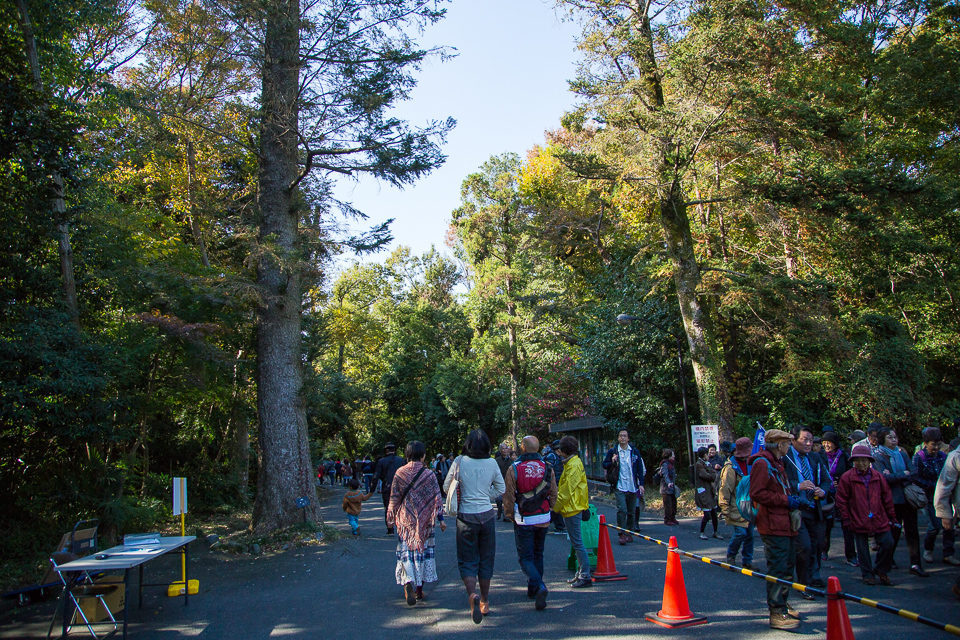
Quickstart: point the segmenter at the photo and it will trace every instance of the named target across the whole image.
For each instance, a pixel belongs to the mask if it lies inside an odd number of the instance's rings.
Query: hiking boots
[[[771,612],[769,626],[774,629],[785,630],[790,630],[798,628],[800,625],[800,621],[788,615],[778,612]]]
[[[726,563],[732,565],[736,565],[736,561],[737,557],[736,555],[727,555],[726,558]]]

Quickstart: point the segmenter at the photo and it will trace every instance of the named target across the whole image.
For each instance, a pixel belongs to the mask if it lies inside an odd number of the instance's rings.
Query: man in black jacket
[[[826,586],[820,577],[819,572],[822,543],[825,536],[825,517],[823,511],[825,507],[832,508],[832,503],[827,505],[827,497],[831,493],[832,481],[827,467],[823,463],[820,455],[812,452],[813,434],[809,427],[801,425],[792,430],[794,438],[791,449],[782,459],[791,491],[801,499],[802,526],[798,532],[796,569],[798,582],[821,588]],[[813,599],[802,592],[802,598]]]
[[[388,443],[385,447],[385,455],[377,462],[373,477],[370,482],[371,487],[375,487],[378,481],[382,481],[382,497],[384,509],[384,516],[388,535],[394,534],[394,530],[386,520],[386,513],[390,499],[392,483],[397,470],[404,465],[404,460],[396,455],[396,446],[392,443]]]

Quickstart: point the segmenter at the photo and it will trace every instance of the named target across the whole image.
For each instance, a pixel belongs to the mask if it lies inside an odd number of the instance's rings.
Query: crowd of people
[[[960,514],[960,439],[946,446],[938,428],[928,428],[912,456],[900,444],[896,430],[875,423],[848,436],[849,448],[842,447],[839,433],[827,426],[819,437],[807,426],[766,431],[764,445],[755,453],[753,440],[746,437],[697,450],[694,471],[694,501],[702,513],[699,538],[708,540],[707,525],[712,525],[712,537],[722,540],[719,517],[734,530],[726,547],[726,561],[753,570],[756,536],[762,541],[768,575],[822,589],[821,563],[828,559],[835,530],[847,564],[859,568],[865,584],[891,586],[895,549],[905,537],[909,559],[908,575],[926,579],[925,563],[933,563],[937,539],[942,538],[942,563],[960,565],[954,554],[956,517]],[[335,478],[344,477],[348,488],[342,504],[355,535],[362,505],[379,487],[383,500],[387,533],[397,535],[396,580],[411,607],[424,598],[423,583],[437,580],[434,546],[435,530],[448,527],[443,517],[455,515],[457,560],[471,619],[479,624],[490,611],[490,590],[496,552],[496,520],[512,523],[518,562],[526,578],[527,594],[538,611],[546,607],[549,593],[544,577],[544,544],[550,527],[567,535],[578,570],[568,582],[573,589],[593,586],[588,553],[581,532],[581,523],[589,518],[589,491],[577,439],[568,435],[541,448],[536,436],[523,437],[518,453],[503,443],[492,457],[492,442],[481,429],[469,432],[459,456],[439,454],[427,466],[424,443],[408,442],[402,459],[390,443],[379,460],[353,464],[343,461],[320,465]],[[620,545],[630,544],[637,529],[646,473],[643,459],[624,428],[601,464],[616,501]],[[663,499],[664,525],[677,525],[677,475],[675,451],[665,448],[653,477]],[[800,626],[800,615],[789,603],[790,587],[768,581],[766,585],[771,628],[790,630]],[[918,511],[924,510],[929,526],[921,542],[918,524]],[[740,487],[749,486],[746,513]],[[960,596],[960,575],[953,592]]]
[[[577,562],[577,572],[568,582],[573,589],[593,586],[588,553],[581,536],[581,522],[589,517],[589,495],[586,473],[579,455],[579,442],[568,435],[541,449],[538,438],[528,435],[521,440],[519,453],[502,444],[491,458],[491,440],[481,429],[469,432],[459,457],[438,455],[428,467],[425,463],[426,448],[421,441],[407,443],[403,459],[396,455],[396,446],[388,443],[384,456],[374,463],[364,492],[357,477],[349,477],[342,505],[354,535],[358,535],[362,505],[379,487],[384,500],[387,534],[397,534],[395,577],[411,607],[424,598],[423,584],[436,581],[435,530],[446,531],[445,515],[456,514],[456,544],[459,572],[466,591],[471,620],[479,624],[490,611],[490,590],[496,552],[496,520],[512,523],[519,564],[527,579],[527,594],[538,611],[546,608],[549,591],[544,581],[544,548],[549,527],[568,536]]]
[[[940,429],[931,426],[922,432],[923,442],[912,455],[900,445],[897,430],[872,422],[865,433],[857,430],[849,436],[850,450],[841,447],[839,434],[827,426],[818,438],[809,427],[800,425],[788,432],[777,429],[766,432],[763,450],[748,456],[749,439],[738,440],[733,461],[723,468],[731,481],[721,481],[720,503],[726,519],[739,530],[728,550],[728,561],[734,562],[738,549],[734,543],[741,539],[744,566],[750,565],[752,553],[752,523],[746,521],[735,498],[735,479],[749,474],[749,498],[756,509],[755,526],[763,543],[768,575],[818,588],[826,586],[820,574],[821,563],[829,558],[832,533],[838,526],[842,534],[844,560],[860,570],[865,585],[893,586],[894,553],[902,537],[906,540],[909,562],[907,573],[918,578],[930,577],[922,564],[934,562],[936,539],[942,535],[944,564],[960,565],[954,554],[954,528],[960,505],[960,488],[957,483],[960,467],[958,441],[945,446]],[[792,589],[782,584],[766,583],[771,628],[792,630],[800,626],[800,614],[787,602]],[[918,511],[925,511],[929,525],[922,544],[918,529]],[[960,597],[960,576],[952,591]],[[801,597],[812,599],[811,595],[801,592]]]

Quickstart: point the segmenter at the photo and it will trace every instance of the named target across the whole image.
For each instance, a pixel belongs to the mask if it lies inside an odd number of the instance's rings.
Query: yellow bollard
[[[184,595],[186,591],[184,587],[186,580],[186,556],[184,552],[181,556],[182,577],[180,581],[169,584],[167,592],[168,597],[174,597]],[[199,589],[199,580],[190,579],[188,584],[189,594],[194,595],[198,593]],[[181,511],[181,536],[185,536],[185,513]]]

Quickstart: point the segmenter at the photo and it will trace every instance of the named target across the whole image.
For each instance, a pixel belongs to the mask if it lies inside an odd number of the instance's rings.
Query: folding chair
[[[115,632],[118,628],[118,624],[106,603],[104,598],[118,589],[120,585],[114,584],[107,585],[94,583],[88,572],[84,571],[57,572],[64,585],[64,589],[48,631],[47,638],[51,635],[54,626],[60,617],[61,605],[65,606],[68,599],[72,602],[75,610],[83,620],[90,634],[95,638],[99,637],[93,628],[92,624],[112,624]],[[104,621],[91,623],[80,605],[83,599],[94,599],[99,600],[111,622]],[[76,554],[68,552],[57,552],[49,559],[54,570],[61,565],[79,558]],[[75,626],[71,623],[66,625],[66,634]]]

